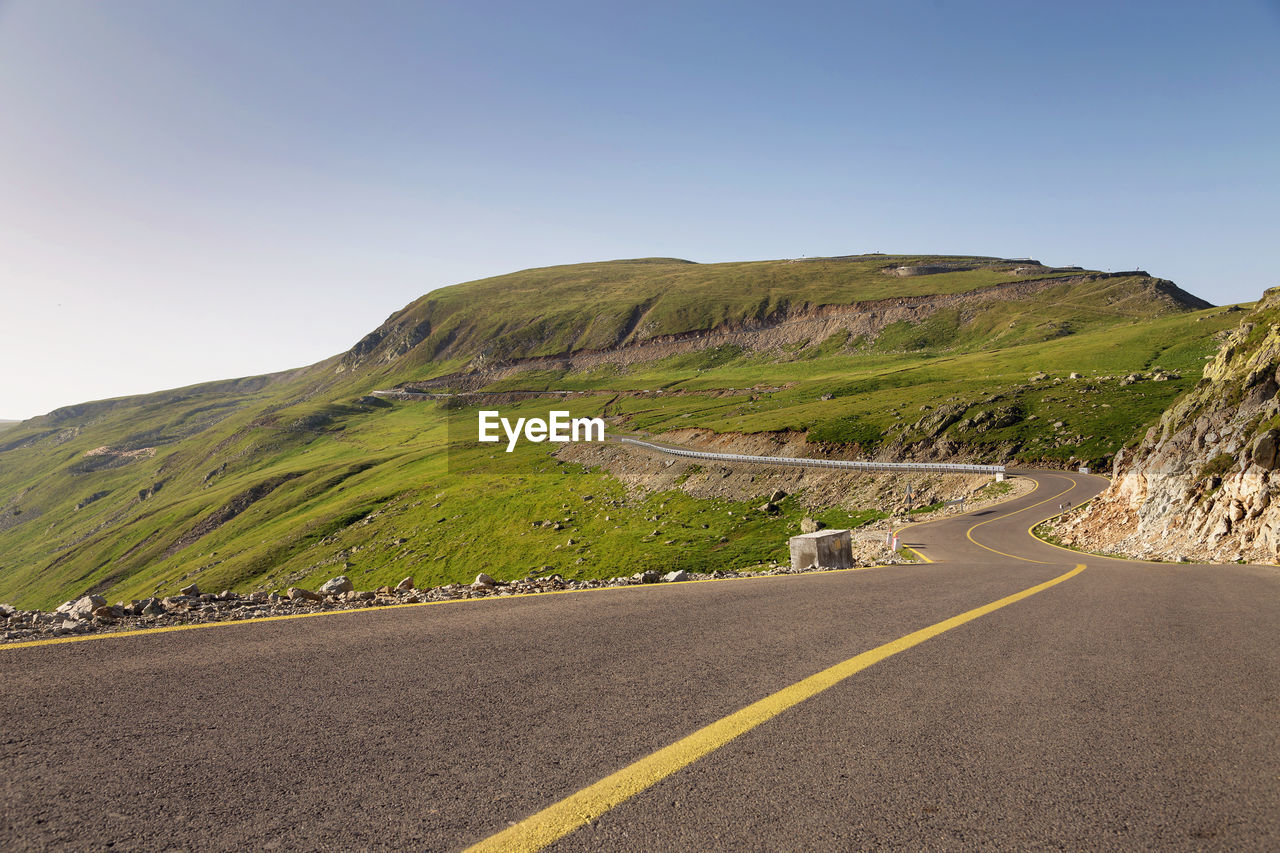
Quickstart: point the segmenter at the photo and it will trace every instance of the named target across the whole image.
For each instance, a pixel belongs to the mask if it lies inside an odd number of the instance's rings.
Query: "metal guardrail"
[[[1005,465],[977,465],[973,464],[868,462],[784,457],[773,457],[716,453],[672,448],[636,439],[621,437],[617,441],[644,447],[675,456],[729,462],[742,462],[775,465],[790,465],[802,467],[829,468],[865,471],[913,471],[957,473],[1005,474]]]

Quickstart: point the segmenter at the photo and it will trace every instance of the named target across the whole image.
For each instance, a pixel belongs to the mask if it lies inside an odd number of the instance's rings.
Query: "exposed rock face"
[[[1204,379],[1170,408],[1137,449],[1116,454],[1113,484],[1084,513],[1061,522],[1055,533],[1067,544],[1149,558],[1223,562],[1239,559],[1269,563],[1280,561],[1280,503],[1273,500],[1280,491],[1280,472],[1276,472],[1280,426],[1280,288],[1272,288],[1227,338],[1204,370]]]
[[[692,463],[647,450],[606,443],[569,443],[556,450],[556,458],[603,469],[637,492],[679,489],[698,499],[765,500],[762,508],[792,495],[807,508],[842,506],[852,509],[874,506],[891,510],[901,502],[905,486],[912,485],[917,507],[977,493],[992,481],[989,475],[948,474],[852,473],[846,471],[791,467],[736,466],[704,461]],[[803,433],[715,433],[701,428],[666,431],[658,438],[679,446],[719,453],[820,458],[841,458],[850,454],[833,454],[822,446],[809,442]],[[948,458],[965,459],[961,449]]]

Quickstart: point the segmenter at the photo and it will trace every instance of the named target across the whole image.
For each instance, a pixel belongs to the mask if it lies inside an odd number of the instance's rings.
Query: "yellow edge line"
[[[1006,553],[977,542],[972,536],[972,531],[982,526],[1034,508],[1049,502],[1069,492],[1078,485],[1077,481],[1067,477],[1062,477],[1072,484],[1065,490],[1038,502],[1000,516],[986,520],[974,525],[967,530],[965,535],[968,540],[979,547],[1002,556],[1022,561],[1046,565],[1047,561],[1041,561]],[[1048,474],[1045,476],[1060,476],[1053,474]]]
[[[467,853],[529,853],[540,850],[741,735],[878,662],[950,630],[1068,580],[1086,569],[1085,564],[1077,564],[1075,568],[1053,579],[914,632],[821,671],[733,713],[645,757],[529,817],[467,848]]]
[[[574,593],[615,592],[639,589],[652,589],[681,585],[736,581],[765,580],[773,578],[800,577],[896,567],[887,565],[876,565],[796,574],[764,575],[730,578],[713,578],[652,584],[582,589],[555,590],[533,593],[518,593],[509,595],[376,606],[353,609],[333,610],[193,624],[176,625],[83,635],[59,637],[0,644],[0,652],[16,649],[193,630],[226,628],[259,623],[319,617],[374,613],[398,609],[442,605],[502,601],[513,599]]]
[[[910,552],[926,563],[932,564],[935,562],[921,551],[909,546],[903,545],[902,548]]]

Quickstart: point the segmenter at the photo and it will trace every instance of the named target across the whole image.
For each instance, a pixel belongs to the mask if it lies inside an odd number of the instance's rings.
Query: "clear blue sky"
[[[778,2],[274,2],[0,1],[0,417],[27,417],[67,403],[305,365],[343,350],[405,303],[438,286],[528,267],[621,257],[675,256],[703,262],[881,251],[991,254],[1108,269],[1142,267],[1218,304],[1248,300],[1280,281],[1280,5],[1274,2]]]

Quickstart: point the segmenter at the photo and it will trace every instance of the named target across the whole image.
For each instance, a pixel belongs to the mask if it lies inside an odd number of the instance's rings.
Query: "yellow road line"
[[[1025,495],[1018,495],[985,505],[982,509],[990,509],[1034,495],[1040,488],[1040,482],[1032,479],[1033,489]],[[944,518],[921,520],[904,525],[898,531],[900,535],[912,527],[941,523],[952,519],[944,517]],[[917,549],[904,545],[904,547],[916,554],[929,563],[936,562]],[[959,518],[977,511],[977,508],[969,513],[962,513]]]
[[[743,734],[872,665],[952,629],[1070,579],[1087,568],[1079,563],[1074,569],[1048,581],[922,629],[844,661],[781,690],[707,726],[659,750],[470,847],[466,853],[527,853],[540,850]]]
[[[681,585],[820,575],[893,567],[878,565],[802,573],[798,575],[764,575],[733,578],[714,578],[640,585],[583,589],[555,590],[533,593],[518,593],[509,595],[376,606],[356,609],[323,611],[194,624],[175,625],[82,635],[68,636],[0,644],[0,652],[8,650],[183,631],[234,627],[251,624],[308,618],[360,614],[426,606],[500,601],[541,596],[596,592],[614,592],[639,589],[652,589]]]
[[[1001,516],[986,520],[974,525],[967,530],[965,535],[968,540],[979,547],[1002,556],[1022,561],[1046,565],[1047,561],[1040,561],[1004,552],[978,542],[972,537],[972,532],[979,527],[1006,518],[1047,503],[1069,492],[1079,484],[1075,481],[1068,477],[1062,477],[1072,484],[1065,490],[1036,503],[1027,506]]]
[[[917,557],[926,563],[933,564],[935,561],[919,550],[910,546],[903,545],[901,547],[905,550],[909,551]]]

